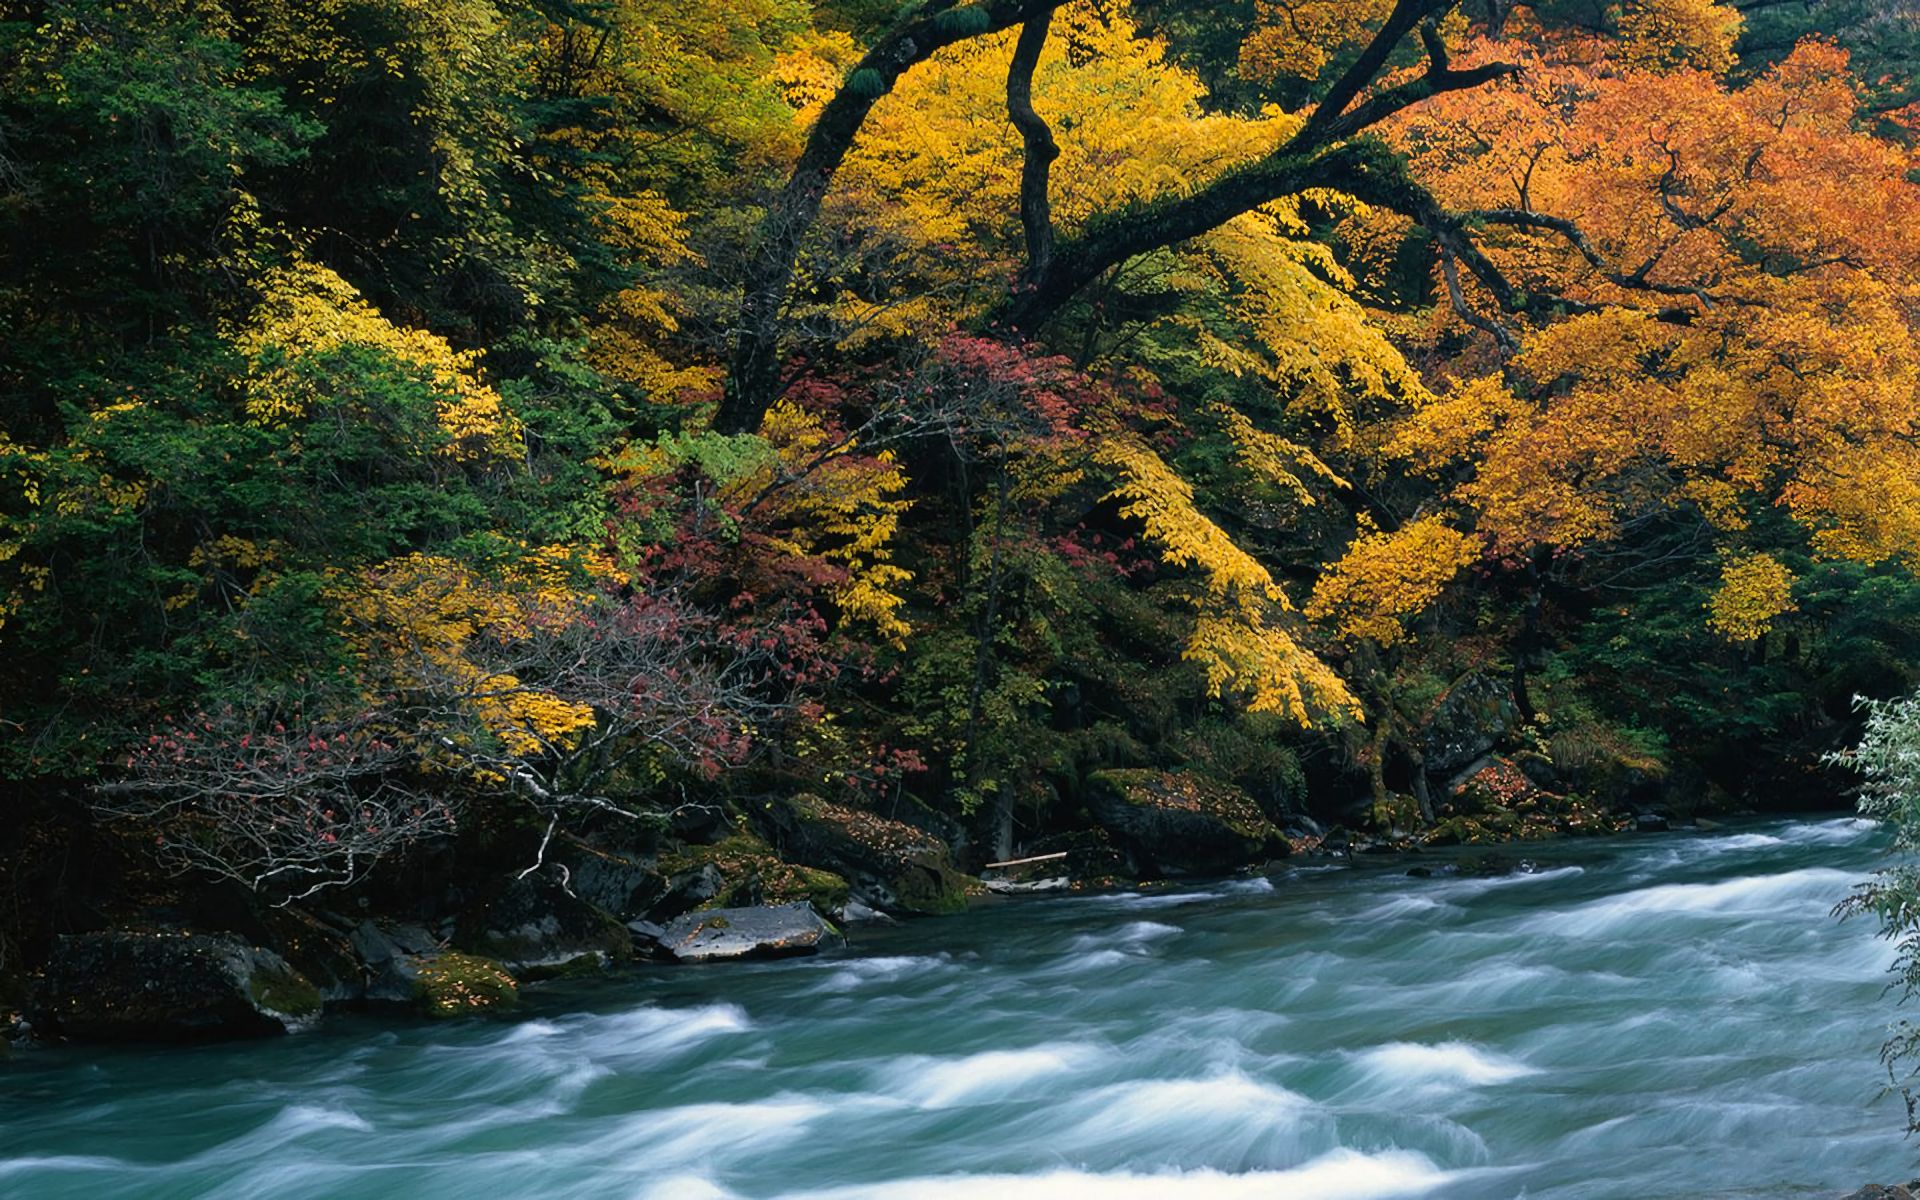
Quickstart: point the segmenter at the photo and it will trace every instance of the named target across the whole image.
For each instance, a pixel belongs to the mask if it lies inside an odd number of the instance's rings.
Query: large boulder
[[[1087,779],[1086,802],[1090,815],[1127,847],[1142,875],[1196,875],[1221,874],[1288,853],[1288,842],[1247,793],[1231,785],[1196,774],[1143,769],[1097,771]]]
[[[349,935],[349,941],[361,966],[363,982],[361,998],[370,1005],[412,1006],[418,1002],[418,967],[423,960],[442,951],[441,943],[421,926],[404,923],[377,923],[363,920]]]
[[[34,1025],[41,1031],[83,1040],[157,1041],[276,1036],[306,1027],[319,1016],[324,1002],[318,989],[277,954],[252,946],[235,935],[112,931],[60,937],[34,998]]]
[[[851,896],[848,880],[831,871],[784,861],[764,839],[740,832],[710,845],[694,845],[661,857],[660,866],[667,874],[665,890],[647,907],[647,920],[663,923],[695,909],[780,905],[804,900],[825,916],[839,917]]]
[[[1425,728],[1422,750],[1425,768],[1432,776],[1447,780],[1468,769],[1503,743],[1520,717],[1508,682],[1483,674],[1473,672],[1456,681],[1436,702]]]
[[[312,982],[326,1004],[353,1004],[365,999],[366,972],[351,933],[316,915],[288,907],[270,909],[263,917],[261,927],[268,944],[279,953],[302,975]]]
[[[784,858],[819,870],[832,872],[847,881],[852,897],[879,911],[905,915],[935,915],[963,911],[975,882],[954,868],[946,841],[916,826],[804,793],[784,803],[769,803],[765,814],[776,829]]]
[[[552,871],[540,871],[517,879],[482,908],[464,915],[456,929],[453,942],[459,950],[496,961],[521,978],[541,978],[599,968],[632,957],[631,935],[624,925],[603,910],[576,896]]]
[[[514,1006],[518,1000],[517,982],[504,966],[491,960],[448,950],[420,925],[364,921],[350,935],[350,941],[363,966],[366,981],[362,995],[368,1005],[409,1008],[434,1017],[464,1016]]]
[[[695,963],[739,959],[779,958],[817,953],[821,946],[838,939],[838,933],[805,901],[776,906],[713,909],[685,915],[669,923],[659,937],[661,947],[679,963]]]
[[[604,848],[584,839],[567,838],[554,848],[553,858],[566,872],[566,884],[574,895],[622,920],[638,917],[647,911],[648,902],[662,887],[661,875],[649,857],[625,850]]]

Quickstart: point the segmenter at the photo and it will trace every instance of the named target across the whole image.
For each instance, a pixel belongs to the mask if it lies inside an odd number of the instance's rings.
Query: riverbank
[[[1158,895],[1183,884],[1163,871],[1202,862],[1254,881],[1286,865],[1310,871],[1356,865],[1425,878],[1487,878],[1536,872],[1544,837],[1632,825],[1644,834],[1667,831],[1667,817],[1597,819],[1584,813],[1572,831],[1533,810],[1524,842],[1456,845],[1444,827],[1423,837],[1363,837],[1301,821],[1283,834],[1254,810],[1204,792],[1205,805],[1157,776],[1112,824],[1070,841],[1071,849],[1032,856],[976,879],[955,870],[945,843],[924,828],[808,798],[775,808],[767,820],[792,863],[745,825],[716,840],[647,850],[563,837],[540,867],[509,875],[478,897],[417,895],[409,905],[349,894],[318,903],[273,907],[241,894],[191,913],[149,907],[104,928],[61,936],[9,1022],[13,1041],[201,1041],[303,1032],[342,1010],[459,1018],[519,1007],[523,985],[621,972],[637,964],[706,964],[811,955],[845,944],[849,930],[1051,894]],[[1134,878],[1143,864],[1161,875],[1156,881]]]

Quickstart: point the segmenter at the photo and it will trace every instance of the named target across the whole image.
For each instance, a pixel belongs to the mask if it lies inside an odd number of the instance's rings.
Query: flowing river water
[[[960,917],[856,934],[852,949],[819,958],[727,967],[646,970],[611,980],[531,989],[520,1019],[442,1024],[332,1017],[320,1031],[268,1043],[166,1049],[36,1050],[0,1060],[0,1196],[11,1198],[398,1197],[410,1200],[786,1197],[940,1200],[1433,1197],[1437,1200],[1822,1196],[1920,1174],[1920,1148],[1902,1139],[1899,1101],[1882,1095],[1875,1055],[1893,1010],[1881,991],[1892,952],[1862,920],[1838,925],[1827,914],[1852,883],[1883,862],[1881,833],[1857,820],[1813,820],[1526,848],[1543,870],[1495,879],[1408,878],[1405,866],[1318,867],[1177,890],[1014,902]]]

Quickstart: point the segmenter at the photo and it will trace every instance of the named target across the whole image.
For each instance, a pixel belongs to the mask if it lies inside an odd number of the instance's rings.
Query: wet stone
[[[839,940],[838,932],[803,901],[778,906],[715,909],[686,914],[667,924],[659,941],[676,962],[687,963],[807,955]]]

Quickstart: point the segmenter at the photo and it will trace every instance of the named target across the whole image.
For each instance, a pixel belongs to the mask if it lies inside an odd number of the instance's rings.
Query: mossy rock
[[[978,882],[954,868],[946,842],[924,829],[853,806],[831,802],[812,794],[801,794],[783,803],[769,804],[766,817],[779,829],[788,857],[818,873],[816,886],[831,886],[832,878],[846,882],[852,895],[878,910],[907,915],[936,915],[963,911]]]
[[[828,870],[796,864],[782,859],[766,841],[749,833],[738,833],[712,845],[688,847],[660,859],[660,867],[672,878],[712,865],[720,874],[722,881],[720,892],[693,910],[788,904],[804,900],[826,917],[843,912],[850,896],[850,885],[843,876]]]
[[[1587,836],[1620,832],[1626,821],[1606,807],[1577,794],[1559,794],[1539,789],[1513,761],[1498,759],[1458,786],[1436,814],[1437,822],[1421,839],[1429,845],[1489,844],[1503,842],[1537,840],[1562,836]]]
[[[33,997],[31,1018],[35,1026],[68,1037],[91,1040],[174,1040],[277,1035],[303,1028],[319,1017],[323,1005],[320,990],[279,956],[232,935],[159,931],[113,931],[61,937]]]
[[[264,962],[256,968],[248,980],[248,990],[253,999],[261,1008],[299,1020],[303,1020],[318,1016],[324,1007],[324,999],[318,988],[295,970]]]
[[[519,997],[517,981],[502,965],[487,958],[454,952],[446,952],[419,961],[415,976],[415,1000],[427,1015],[437,1018],[453,1018],[509,1009],[517,1005]]]
[[[619,920],[568,891],[563,881],[542,872],[515,880],[482,907],[463,915],[455,932],[454,943],[462,951],[501,963],[523,980],[579,973],[583,957],[603,965],[630,960],[633,952],[630,932]]]
[[[1288,843],[1251,797],[1243,789],[1196,773],[1134,769],[1099,771],[1088,777],[1086,788],[1087,807],[1096,820],[1129,848],[1145,873],[1177,875],[1221,874],[1288,853]]]

